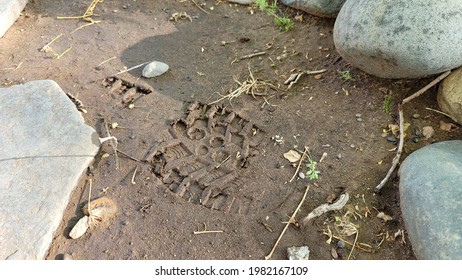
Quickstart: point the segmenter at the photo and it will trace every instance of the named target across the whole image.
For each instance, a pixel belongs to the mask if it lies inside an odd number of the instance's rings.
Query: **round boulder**
[[[417,259],[436,259],[440,260],[457,259],[462,260],[462,140],[452,140],[429,145],[414,152],[404,160],[400,168],[400,180],[399,184],[401,209],[406,229],[412,244]]]
[[[409,0],[347,0],[338,14],[334,27],[334,43],[339,54],[352,65],[370,74],[384,78],[418,78],[439,73],[462,66],[462,6],[460,0],[433,1]]]
[[[283,4],[297,9],[302,10],[308,13],[316,16],[325,17],[335,18],[340,10],[345,1],[346,0],[282,0]]]
[[[437,100],[440,107],[442,111],[451,116],[460,124],[462,124],[462,67],[453,72],[440,83],[437,96]]]

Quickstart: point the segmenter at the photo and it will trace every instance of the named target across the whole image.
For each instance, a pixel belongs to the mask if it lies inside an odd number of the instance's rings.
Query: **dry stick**
[[[108,62],[112,60],[118,58],[115,56],[113,57],[108,59],[100,63],[97,67],[99,67]]]
[[[399,162],[403,147],[404,143],[404,128],[403,130],[404,121],[402,105],[401,103],[399,106],[398,104],[399,116],[399,120],[400,136],[399,143],[396,155],[395,156],[392,161],[392,165],[385,177],[375,189],[376,192],[380,191],[381,189],[386,183],[388,181]]]
[[[62,33],[60,34],[56,37],[50,41],[50,42],[43,47],[42,47],[41,51],[46,51],[49,46],[60,37],[64,34]]]
[[[91,215],[90,208],[91,193],[92,185],[92,180],[90,177],[89,182],[89,187],[88,202],[88,211],[89,215]]]
[[[287,229],[291,223],[293,223],[295,219],[295,216],[299,210],[301,206],[305,200],[310,187],[310,185],[307,185],[307,187],[303,196],[298,206],[294,212],[293,213],[283,230],[279,236],[272,249],[270,253],[266,256],[265,255],[265,260],[266,260],[270,259],[276,248],[279,242]]]
[[[131,182],[132,184],[136,184],[136,182],[134,180],[136,175],[137,169],[138,171],[138,167],[137,165],[132,176]]]
[[[110,142],[109,142],[114,151],[114,153],[116,161],[116,168],[118,171],[119,167],[119,164],[117,150],[117,148],[113,143],[111,139]],[[110,137],[112,137],[109,131],[109,128],[107,123],[105,121],[105,126],[107,134]]]
[[[149,164],[141,160],[135,158],[125,153],[118,149],[116,149],[117,152],[128,158],[137,162],[142,163]]]
[[[404,143],[404,128],[403,106],[405,104],[424,93],[430,88],[442,80],[450,74],[452,70],[448,70],[448,71],[440,75],[427,85],[415,93],[408,97],[404,99],[398,107],[399,113],[399,122],[400,134],[399,145],[397,151],[397,153],[393,159],[391,168],[390,169],[385,177],[375,189],[376,192],[379,192],[389,179],[394,170],[398,164],[401,156]]]
[[[292,182],[295,178],[297,175],[301,165],[306,155],[308,150],[306,146],[305,146],[303,154],[300,159],[299,162],[299,163],[295,172],[292,177],[289,181],[290,182]]]
[[[77,31],[78,31],[78,30],[91,25],[96,24],[99,22],[93,21],[89,23],[88,23],[77,28],[70,33],[71,34]]]
[[[430,88],[442,80],[451,73],[451,70],[448,70],[439,76],[427,85],[415,93],[408,97],[404,99],[403,98],[402,105],[403,105],[415,98],[419,96],[425,92]]]
[[[437,113],[441,114],[450,118],[455,122],[458,122],[456,118],[450,115],[440,111],[427,107],[425,108],[428,110],[433,111]]]
[[[265,55],[267,53],[264,51],[260,52],[254,53],[246,55],[245,55],[239,58],[240,59],[244,59],[251,58],[257,56]]]
[[[208,12],[199,5],[193,0],[190,1],[193,2],[199,9],[207,14],[211,14]]]
[[[123,70],[111,76],[108,77],[113,77],[118,75],[132,70],[140,67],[144,65],[150,63],[148,62],[144,62],[144,63],[137,65],[125,70]]]
[[[356,234],[356,236],[354,242],[352,246],[352,248],[347,259],[348,260],[350,260],[350,258],[354,249],[356,245],[359,233],[357,229]]]
[[[215,233],[223,233],[223,231],[222,230],[218,230],[212,231],[207,230],[207,226],[204,222],[204,230],[200,231],[195,231],[192,233],[196,235],[199,234]]]

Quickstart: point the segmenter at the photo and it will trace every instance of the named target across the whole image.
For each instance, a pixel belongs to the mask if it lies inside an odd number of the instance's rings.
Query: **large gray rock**
[[[406,158],[400,167],[400,196],[402,213],[407,231],[417,258],[422,259],[462,259],[462,140],[454,140],[432,144],[416,151]]]
[[[437,99],[439,106],[443,112],[453,117],[458,123],[462,124],[462,67],[453,72],[440,83],[437,96]]]
[[[302,10],[310,14],[322,17],[328,17],[335,18],[346,0],[282,0],[282,3],[286,5],[297,9]]]
[[[354,66],[372,75],[385,78],[416,78],[439,73],[462,66],[462,12],[462,4],[460,0],[431,1],[411,0],[347,0],[338,15],[334,27],[334,42],[339,54]]]
[[[0,259],[44,259],[54,234],[61,221],[63,212],[67,205],[70,196],[83,172],[99,149],[99,139],[94,129],[86,125],[82,116],[71,101],[56,83],[50,80],[43,80],[0,89],[0,104],[1,108],[0,121],[0,233]]]
[[[0,0],[0,37],[2,37],[11,26],[17,19],[22,11],[26,5],[28,1],[29,0]]]

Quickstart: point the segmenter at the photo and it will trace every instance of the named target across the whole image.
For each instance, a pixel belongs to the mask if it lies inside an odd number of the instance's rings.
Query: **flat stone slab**
[[[99,150],[99,139],[94,129],[84,123],[83,117],[72,102],[55,82],[50,80],[42,80],[0,89],[0,104],[1,108],[0,121],[0,233],[0,259],[44,259],[71,195],[84,171]]]
[[[11,26],[15,22],[26,5],[28,1],[29,0],[0,0],[0,37],[2,37]]]
[[[432,144],[416,151],[405,159],[400,168],[400,196],[401,208],[405,225],[417,259],[462,260],[462,140],[453,140]]]

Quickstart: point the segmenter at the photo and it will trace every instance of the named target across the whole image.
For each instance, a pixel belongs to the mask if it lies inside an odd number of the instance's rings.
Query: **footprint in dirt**
[[[155,174],[171,192],[192,203],[201,205],[211,209],[235,213],[247,213],[255,210],[252,206],[254,198],[249,192],[243,192],[243,189],[249,189],[251,170],[249,158],[259,155],[258,147],[266,134],[256,126],[232,111],[213,105],[206,105],[194,102],[187,107],[183,117],[173,122],[169,127],[169,138],[149,152],[145,160],[154,166],[153,170]]]

